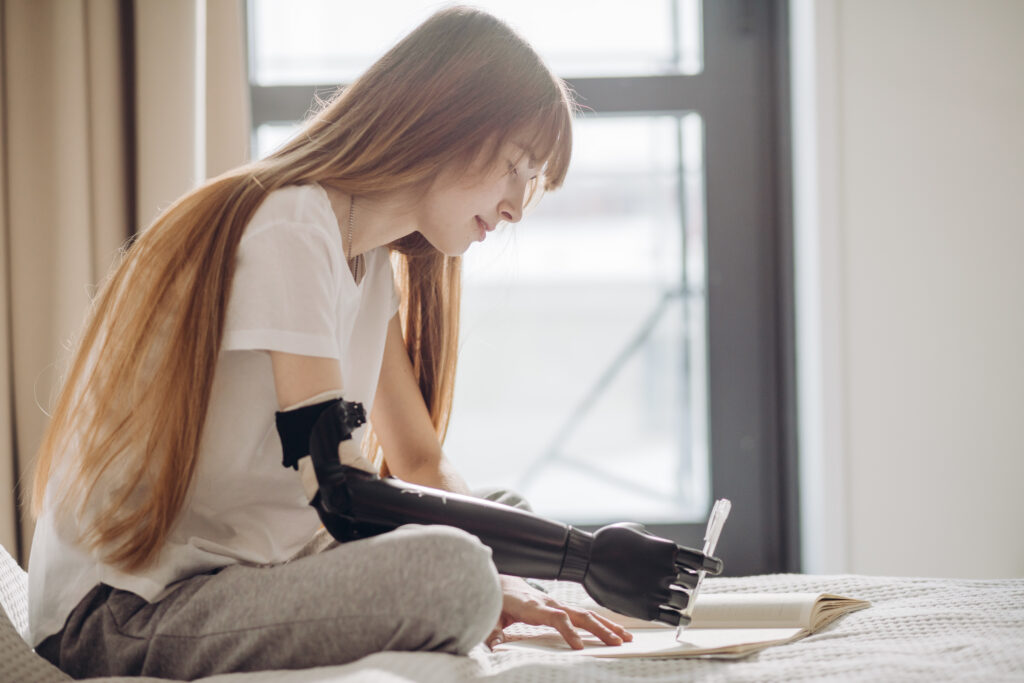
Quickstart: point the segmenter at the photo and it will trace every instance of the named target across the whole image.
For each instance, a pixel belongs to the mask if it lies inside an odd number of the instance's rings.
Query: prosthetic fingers
[[[298,460],[310,454],[319,489],[311,501],[328,532],[342,543],[387,532],[405,524],[441,524],[460,528],[476,536],[489,547],[499,573],[530,578],[567,580],[580,583],[595,601],[613,611],[638,618],[685,626],[690,620],[683,613],[698,583],[698,570],[720,575],[723,565],[720,559],[650,534],[640,524],[626,523],[608,525],[591,533],[517,509],[480,499],[407,483],[344,464],[339,458],[339,445],[366,421],[362,405],[337,399],[277,414],[277,426],[284,448],[284,465],[298,469]]]

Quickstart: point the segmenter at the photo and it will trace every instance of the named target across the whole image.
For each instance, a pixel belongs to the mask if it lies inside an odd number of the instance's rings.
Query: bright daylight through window
[[[709,501],[709,479],[704,121],[697,112],[670,110],[636,112],[626,101],[617,115],[614,102],[577,119],[572,166],[564,188],[543,198],[519,225],[509,226],[466,252],[459,366],[453,417],[445,450],[472,486],[507,486],[523,494],[540,514],[585,524],[628,518],[667,523],[702,521]],[[700,0],[640,0],[623,13],[619,0],[582,3],[494,0],[474,2],[522,31],[559,75],[574,83],[588,79],[697,74],[703,69]],[[437,2],[391,1],[358,5],[358,21],[350,17],[353,5],[325,0],[249,0],[252,86],[271,96],[305,85],[310,102],[314,87],[348,83],[403,34],[438,7]],[[265,155],[294,132],[296,122],[263,118],[255,111],[254,153]]]

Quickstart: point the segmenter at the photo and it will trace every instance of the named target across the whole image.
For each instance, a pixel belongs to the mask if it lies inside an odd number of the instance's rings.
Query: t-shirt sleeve
[[[339,287],[337,268],[328,236],[318,226],[282,223],[262,228],[257,232],[244,235],[237,252],[235,273],[226,317],[223,350],[272,350],[302,355],[339,358],[336,328]]]

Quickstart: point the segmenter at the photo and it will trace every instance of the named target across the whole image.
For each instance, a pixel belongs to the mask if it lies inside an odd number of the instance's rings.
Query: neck
[[[352,197],[347,193],[324,185],[348,252],[347,256],[353,258],[377,247],[388,244],[417,230],[415,217],[411,208],[414,204],[407,197],[397,193],[373,198],[356,196],[353,219],[352,244],[348,245],[349,220]]]

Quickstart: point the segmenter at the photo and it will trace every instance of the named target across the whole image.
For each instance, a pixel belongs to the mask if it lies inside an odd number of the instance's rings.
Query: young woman
[[[458,323],[460,254],[503,222],[517,222],[533,192],[561,185],[569,163],[573,104],[569,94],[524,41],[488,13],[454,7],[428,19],[306,123],[292,141],[268,158],[211,180],[170,206],[135,242],[98,296],[81,335],[38,458],[33,499],[38,518],[29,571],[31,645],[75,677],[141,674],[188,679],[221,672],[334,664],[388,648],[464,653],[481,640],[498,641],[502,627],[516,621],[555,626],[573,647],[583,646],[573,627],[582,627],[612,646],[632,638],[622,627],[600,616],[560,604],[517,578],[497,575],[490,549],[466,532],[445,525],[409,526],[353,543],[324,543],[302,477],[284,466],[274,415],[334,396],[361,402],[372,420],[362,445],[381,471],[408,482],[460,493],[470,492],[441,451],[451,404]]]

